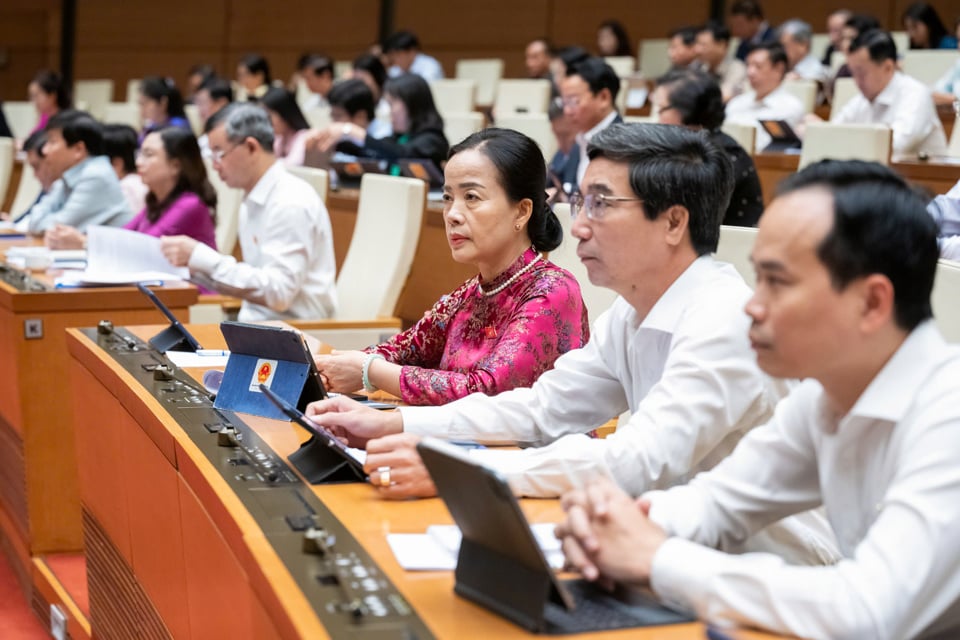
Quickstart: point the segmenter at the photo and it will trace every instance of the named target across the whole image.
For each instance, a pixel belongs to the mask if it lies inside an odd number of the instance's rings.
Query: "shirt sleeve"
[[[69,196],[59,201],[61,205],[58,209],[51,211],[49,215],[45,215],[40,222],[42,228],[37,231],[42,232],[56,224],[69,225],[83,232],[88,225],[104,207],[103,196],[107,189],[103,180],[98,177],[90,177],[78,181]],[[119,189],[115,188],[119,194]]]
[[[564,352],[581,346],[589,332],[584,321],[584,308],[578,287],[572,286],[570,280],[555,280],[556,286],[541,295],[530,296],[521,304],[502,326],[496,327],[497,344],[466,371],[450,371],[433,367],[403,366],[400,382],[401,397],[404,402],[415,405],[431,405],[444,404],[474,393],[493,395],[516,387],[529,386]]]
[[[33,205],[29,211],[28,226],[28,232],[37,235],[43,234],[46,229],[54,224],[53,214],[63,206],[66,198],[65,185],[62,179],[55,182],[48,193]]]
[[[921,144],[934,130],[939,124],[939,119],[936,113],[930,92],[925,89],[916,91],[902,92],[896,105],[894,118],[890,125],[892,132],[892,152],[897,153],[906,153],[915,152]]]
[[[726,462],[690,484],[654,497],[650,517],[677,535],[660,547],[653,560],[651,584],[663,599],[690,610],[708,621],[730,621],[803,637],[843,639],[915,637],[949,609],[958,598],[955,572],[960,560],[960,500],[960,466],[956,465],[957,419],[933,420],[909,446],[910,452],[896,468],[896,475],[876,509],[877,516],[850,555],[835,565],[823,567],[796,567],[771,554],[728,555],[702,546],[743,528],[755,528],[771,516],[808,507],[815,494],[815,456],[811,444],[791,425],[781,423],[775,432],[756,429]],[[948,416],[957,414],[947,393],[929,407],[929,415]]]
[[[208,277],[217,290],[227,295],[232,295],[253,303],[265,306],[277,312],[285,312],[300,291],[310,265],[310,248],[304,244],[303,238],[309,236],[303,231],[317,224],[306,206],[287,204],[280,210],[272,210],[267,213],[271,224],[264,226],[264,230],[259,239],[263,264],[259,266],[238,262],[234,257],[221,254],[203,243],[197,245],[190,257],[188,266],[192,272],[198,272]]]

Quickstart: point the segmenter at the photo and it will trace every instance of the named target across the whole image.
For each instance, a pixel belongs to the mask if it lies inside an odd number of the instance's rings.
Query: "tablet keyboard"
[[[691,622],[695,619],[688,615],[676,612],[652,600],[647,600],[631,604],[622,603],[600,588],[584,580],[571,580],[562,583],[577,605],[572,612],[554,603],[549,603],[545,609],[546,633],[561,634]]]

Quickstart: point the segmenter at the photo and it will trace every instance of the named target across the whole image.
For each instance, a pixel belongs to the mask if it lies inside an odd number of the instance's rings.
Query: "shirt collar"
[[[586,145],[593,137],[606,128],[611,125],[619,113],[614,109],[596,125],[585,133],[578,133],[576,137],[578,144],[581,144],[581,149],[586,150]]]
[[[893,106],[897,101],[897,96],[899,92],[899,85],[901,81],[901,72],[895,72],[893,76],[884,89],[872,100],[872,105]]]
[[[712,271],[716,263],[711,256],[701,256],[691,263],[669,287],[661,296],[647,314],[639,326],[643,328],[660,330],[672,334],[694,291],[702,284]]]
[[[278,159],[261,177],[248,194],[246,198],[251,203],[262,206],[265,204],[270,192],[284,170],[281,162]]]
[[[72,188],[88,167],[92,165],[99,156],[88,156],[87,158],[74,165],[65,171],[62,176],[62,180],[68,187]]]

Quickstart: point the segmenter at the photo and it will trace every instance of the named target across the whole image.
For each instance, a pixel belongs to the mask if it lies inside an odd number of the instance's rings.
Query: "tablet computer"
[[[771,136],[771,143],[762,150],[769,151],[779,152],[794,149],[801,149],[802,142],[790,125],[785,120],[759,120],[761,127]]]
[[[157,307],[170,323],[169,327],[149,340],[150,345],[162,353],[169,350],[180,351],[196,351],[202,348],[200,344],[196,339],[182,324],[172,312],[159,298],[155,293],[142,283],[136,283],[137,288]]]
[[[329,168],[337,173],[338,185],[359,185],[362,177],[365,173],[383,174],[387,174],[389,169],[389,164],[384,160],[364,158],[355,158],[357,159],[347,161],[337,160],[331,160]]]
[[[443,189],[444,175],[433,161],[429,159],[405,159],[397,161],[403,176],[419,179],[425,181],[428,185],[428,189],[435,191]]]

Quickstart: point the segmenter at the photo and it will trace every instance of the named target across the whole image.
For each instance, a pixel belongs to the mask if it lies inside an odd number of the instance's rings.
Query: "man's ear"
[[[661,218],[666,226],[666,238],[668,243],[672,246],[678,246],[683,242],[689,226],[689,212],[687,208],[681,205],[673,205],[661,214]]]

